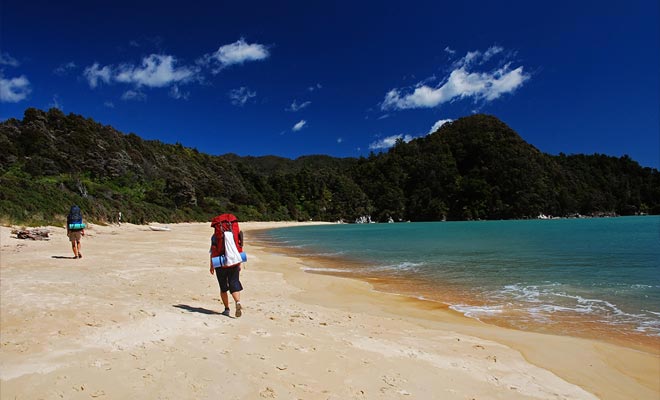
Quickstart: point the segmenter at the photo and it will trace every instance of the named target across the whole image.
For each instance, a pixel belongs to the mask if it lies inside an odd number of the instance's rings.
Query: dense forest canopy
[[[375,221],[424,221],[535,218],[542,214],[554,216],[660,214],[660,173],[656,169],[642,167],[628,156],[618,158],[604,155],[547,155],[527,143],[513,130],[495,117],[481,114],[465,117],[444,125],[435,133],[407,142],[399,141],[387,152],[359,158],[337,158],[320,155],[302,157],[292,160],[276,156],[244,157],[233,154],[213,156],[180,145],[144,140],[132,133],[124,134],[112,128],[75,114],[66,115],[56,108],[46,111],[30,108],[25,111],[23,120],[10,119],[0,124],[0,217],[5,224],[61,223],[71,203],[80,205],[87,219],[101,223],[115,221],[120,210],[124,220],[132,223],[205,221],[222,212],[232,212],[242,220],[298,220],[353,221],[360,216],[370,216]]]

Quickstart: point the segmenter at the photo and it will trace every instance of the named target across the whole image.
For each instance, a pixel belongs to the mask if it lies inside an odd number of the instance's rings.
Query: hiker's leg
[[[79,241],[78,241],[75,233],[73,232],[72,232],[68,235],[70,235],[70,239],[73,253],[74,253],[74,258],[78,258],[79,252]]]
[[[226,291],[222,292],[221,293],[221,299],[223,303],[225,309],[228,309],[229,307],[229,303],[228,292]]]
[[[236,267],[227,268],[228,274],[228,282],[229,290],[232,294],[233,297],[236,302],[240,302],[240,293],[243,289],[240,280],[240,267],[236,266]]]
[[[240,274],[240,266],[230,268],[231,271],[229,275],[229,285],[230,291],[235,302],[236,307],[236,311],[235,316],[239,318],[242,314],[242,306],[240,302],[240,293],[243,288],[240,282],[239,276]]]
[[[81,249],[81,240],[77,240],[76,243],[78,255],[79,258],[82,258]]]
[[[240,291],[241,290],[232,292],[232,296],[235,302],[236,311],[235,314],[236,317],[241,317],[242,315],[242,306],[240,302]]]
[[[239,279],[240,275],[240,266],[232,267],[229,277],[229,287],[235,302],[240,304],[240,293],[243,288]]]
[[[227,279],[227,275],[224,268],[215,268],[215,274],[217,279],[220,287],[220,291],[221,299],[226,310],[229,308],[229,302],[228,295],[229,287]]]

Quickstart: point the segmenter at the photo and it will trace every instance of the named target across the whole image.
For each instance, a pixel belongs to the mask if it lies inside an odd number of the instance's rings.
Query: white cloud
[[[342,143],[343,142],[343,138],[339,137],[337,140],[337,143]]]
[[[109,101],[105,101],[104,104],[105,107],[110,108],[115,108],[115,106],[113,102]]]
[[[322,85],[319,83],[316,84],[309,87],[308,88],[309,91],[312,92],[316,90],[318,90],[322,88]]]
[[[60,110],[61,111],[63,111],[63,107],[59,100],[59,96],[56,94],[55,94],[52,99],[51,103],[48,104],[48,108],[56,108]]]
[[[13,67],[17,67],[21,64],[17,60],[8,54],[9,53],[0,52],[0,65],[7,65]]]
[[[162,55],[152,54],[142,59],[142,64],[138,67],[129,64],[125,64],[119,67],[114,79],[119,82],[128,83],[132,83],[138,86],[159,87],[168,86],[173,83],[190,81],[198,71],[189,67],[175,67],[176,59],[170,55]]]
[[[402,139],[406,143],[407,143],[414,139],[428,135],[436,131],[445,124],[454,121],[451,119],[443,119],[435,122],[429,132],[423,135],[418,136],[414,136],[407,134],[402,134],[389,136],[378,140],[373,142],[368,146],[370,150],[381,150],[390,148],[394,146],[397,140]]]
[[[394,135],[383,138],[369,144],[369,150],[379,150],[386,149],[391,147],[395,144],[398,139],[402,139],[406,144],[415,138],[410,135],[406,134],[406,135],[401,134],[397,135]]]
[[[270,54],[266,46],[257,43],[249,44],[242,38],[233,43],[221,46],[216,52],[204,56],[198,61],[204,65],[215,64],[216,68],[211,72],[217,73],[224,68],[236,64],[242,64],[248,61],[256,61],[268,58]]]
[[[456,70],[462,67],[469,67],[472,65],[481,65],[485,63],[491,59],[495,56],[503,52],[505,50],[499,46],[492,46],[484,52],[478,50],[472,51],[467,52],[465,56],[461,58],[454,62],[453,66]]]
[[[0,102],[16,103],[27,98],[31,91],[30,83],[28,79],[24,76],[9,79],[5,79],[0,70]]]
[[[264,59],[270,56],[266,46],[254,43],[250,45],[242,38],[236,42],[222,46],[214,53],[205,55],[197,61],[198,65],[180,65],[176,57],[165,54],[152,54],[143,58],[139,64],[127,63],[110,64],[104,66],[96,63],[83,69],[83,75],[91,88],[95,88],[101,84],[121,83],[133,85],[135,89],[124,92],[123,99],[139,99],[143,100],[147,97],[140,89],[144,87],[155,88],[170,87],[169,95],[176,99],[187,99],[191,93],[182,91],[181,85],[193,82],[204,83],[204,78],[201,67],[214,64],[217,68],[211,72],[216,73],[226,66]],[[54,72],[63,75],[69,70],[77,67],[74,62],[60,65]],[[247,99],[254,96],[255,92],[246,92]],[[310,105],[309,101],[297,106],[301,108]],[[243,105],[247,101],[239,98],[238,103]],[[137,42],[131,41],[130,46],[136,46]]]
[[[63,76],[65,75],[70,71],[75,69],[78,66],[72,60],[71,62],[60,64],[53,72],[57,75]]]
[[[101,67],[98,62],[84,69],[83,74],[91,88],[95,88],[101,83],[109,84],[115,82],[135,85],[136,90],[129,90],[122,95],[122,99],[139,100],[146,100],[146,95],[140,91],[140,87],[165,87],[181,83],[187,83],[196,79],[199,72],[199,67],[176,66],[177,62],[176,58],[170,55],[151,54],[143,59],[139,66],[127,63],[118,66],[108,65]],[[175,98],[187,98],[189,93],[182,93],[177,86],[170,91],[170,95]]]
[[[173,85],[170,90],[169,94],[171,98],[177,99],[181,99],[188,100],[189,96],[190,96],[190,92],[184,92],[179,89],[178,85]]]
[[[436,132],[438,129],[447,123],[449,123],[453,121],[452,119],[442,119],[435,122],[428,133],[429,134]]]
[[[297,103],[295,99],[288,108],[284,109],[287,111],[291,111],[296,112],[310,105],[311,103],[311,101],[306,101],[300,104]]]
[[[483,62],[487,61],[494,56],[500,53],[504,50],[502,47],[496,46],[491,46],[484,54],[483,58]]]
[[[293,126],[292,130],[295,131],[299,131],[306,125],[306,121],[305,120],[301,120]]]
[[[246,87],[239,87],[241,88],[231,90],[228,94],[232,104],[238,106],[244,106],[250,98],[256,97],[256,92],[252,92]]]
[[[144,101],[146,100],[146,94],[138,90],[129,90],[122,94],[121,99],[127,101],[129,100]]]
[[[496,71],[495,70],[494,79],[489,80],[490,86],[485,93],[486,100],[495,100],[503,94],[512,92],[523,84],[530,76],[525,74],[523,71],[523,67],[519,67],[514,70],[509,70],[509,64]]]
[[[444,81],[437,86],[429,86],[423,81],[417,84],[413,90],[407,89],[392,89],[386,95],[384,100],[381,104],[381,110],[395,110],[421,108],[432,108],[447,102],[459,99],[472,98],[476,100],[492,101],[507,93],[512,93],[531,77],[524,72],[522,66],[514,69],[510,69],[510,63],[490,71],[482,72],[476,72],[471,70],[474,65],[479,66],[504,50],[500,47],[493,46],[484,53],[479,51],[469,52],[462,58],[454,64],[454,69]]]
[[[457,65],[468,66],[477,61],[481,55],[481,51],[473,51],[472,52],[468,52],[465,56],[457,61]]]
[[[112,73],[110,66],[104,66],[103,68],[99,68],[99,63],[95,63],[91,66],[86,68],[83,72],[84,77],[86,78],[91,88],[96,88],[100,80],[107,84],[110,83]]]
[[[455,54],[456,52],[456,51],[452,49],[448,46],[446,46],[444,50],[446,52],[451,55]]]
[[[138,66],[132,63],[111,64],[103,66],[97,63],[83,69],[83,75],[90,87],[94,89],[101,84],[122,83],[133,85],[135,90],[129,90],[122,95],[122,99],[139,99],[143,100],[147,97],[140,89],[144,87],[155,88],[170,87],[169,95],[176,99],[188,99],[190,92],[182,92],[181,85],[193,82],[203,83],[202,66],[208,66],[212,64],[216,67],[212,72],[217,73],[224,67],[245,62],[265,59],[270,55],[266,46],[257,43],[249,44],[242,38],[236,42],[222,46],[215,52],[204,56],[197,60],[198,65],[179,65],[176,57],[164,54],[152,54],[143,58]],[[77,67],[75,63],[71,62],[59,66],[54,72],[62,75]],[[239,98],[235,100],[241,105],[256,94],[248,91],[242,95],[248,99]],[[308,102],[298,105],[294,103],[299,109],[311,104]],[[139,46],[137,42],[131,41],[130,46]]]

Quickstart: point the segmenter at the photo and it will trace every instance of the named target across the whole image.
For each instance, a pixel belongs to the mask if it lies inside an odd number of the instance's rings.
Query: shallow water
[[[660,216],[591,219],[527,220],[503,221],[326,225],[285,228],[263,232],[259,239],[272,241],[296,254],[324,260],[321,264],[310,263],[307,270],[380,280],[387,290],[443,302],[466,316],[517,328],[575,335],[625,337],[635,340],[660,340]]]

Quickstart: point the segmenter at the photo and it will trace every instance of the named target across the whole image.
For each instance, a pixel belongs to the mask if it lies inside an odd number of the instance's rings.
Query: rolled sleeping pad
[[[217,268],[225,266],[226,261],[226,257],[223,255],[221,255],[216,257],[212,257],[212,264],[214,268]],[[247,256],[245,252],[240,252],[242,262],[247,262]]]
[[[86,227],[85,223],[72,223],[68,224],[68,229],[71,230],[81,230],[85,228]]]

